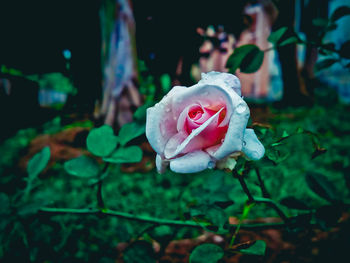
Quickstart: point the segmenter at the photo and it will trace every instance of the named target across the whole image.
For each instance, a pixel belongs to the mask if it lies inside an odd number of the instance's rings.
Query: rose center
[[[201,107],[198,107],[191,109],[188,114],[189,117],[194,120],[197,120],[202,117],[202,115],[204,112]]]

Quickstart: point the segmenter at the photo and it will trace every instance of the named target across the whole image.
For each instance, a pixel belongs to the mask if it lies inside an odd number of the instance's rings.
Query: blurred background
[[[90,129],[105,124],[112,126],[116,134],[124,124],[134,122],[144,128],[145,109],[158,101],[175,85],[189,86],[199,82],[202,73],[213,71],[234,73],[240,78],[243,96],[251,108],[250,126],[254,128],[267,149],[267,157],[257,164],[273,199],[280,201],[292,197],[303,201],[309,209],[316,209],[320,215],[317,229],[295,230],[292,234],[286,230],[272,229],[250,233],[242,231],[241,241],[258,236],[266,241],[268,250],[264,258],[226,257],[223,262],[328,262],[335,259],[345,263],[346,250],[349,246],[349,214],[344,204],[349,200],[350,170],[350,119],[349,115],[350,91],[350,0],[248,0],[184,1],[138,0],[50,1],[38,0],[32,1],[13,0],[0,2],[0,169],[0,186],[2,208],[0,262],[155,262],[188,262],[188,256],[195,245],[209,240],[224,245],[228,238],[195,229],[163,229],[148,234],[143,231],[146,226],[113,218],[105,218],[89,215],[82,219],[73,215],[59,215],[51,217],[40,214],[39,208],[47,204],[66,207],[85,207],[93,201],[90,192],[95,185],[67,175],[63,167],[64,162],[87,152],[85,141]],[[118,210],[169,218],[183,217],[178,210],[186,214],[191,202],[197,198],[198,187],[212,178],[212,174],[176,176],[170,172],[163,177],[156,174],[154,162],[154,153],[143,134],[130,142],[141,147],[144,156],[140,163],[117,165],[108,179],[104,194],[112,207]],[[19,197],[26,186],[27,161],[46,146],[52,150],[49,166],[40,176],[40,184],[33,189],[33,199],[27,199],[17,206]],[[230,188],[230,198],[239,198],[226,211],[229,222],[236,222],[245,201],[234,183],[225,177],[222,183]],[[332,190],[321,188],[321,197],[310,190],[304,176],[311,172],[315,172],[332,185]],[[263,222],[273,221],[277,215],[265,209],[257,209],[249,218]],[[150,261],[138,259],[130,249],[141,236],[142,253],[156,253]],[[333,184],[337,191],[337,202],[329,202],[322,192],[333,191]],[[295,204],[284,208],[292,217],[300,214]],[[288,142],[277,152],[272,144],[288,137]],[[256,191],[256,179],[248,176],[249,185]],[[243,51],[244,45],[256,45],[252,53]],[[215,178],[222,178],[224,174],[218,173]]]

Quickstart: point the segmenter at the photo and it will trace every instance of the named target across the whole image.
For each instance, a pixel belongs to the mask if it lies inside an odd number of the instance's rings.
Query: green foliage
[[[260,67],[263,61],[264,56],[264,52],[259,49],[256,45],[248,44],[249,45],[244,45],[239,47],[235,49],[232,55],[228,59],[226,67],[228,67],[230,72],[233,73],[239,68],[241,72],[246,73],[253,73],[257,71]]]
[[[28,78],[39,83],[39,87],[42,89],[53,90],[69,94],[76,94],[77,91],[69,79],[62,74],[60,73],[48,73],[46,74],[38,75],[34,75],[28,76]]]
[[[175,230],[169,226],[163,225],[164,226],[155,227],[151,232],[150,230],[149,234],[151,237],[162,245],[165,246],[174,238],[174,234]]]
[[[134,117],[136,121],[140,122],[144,122],[145,124],[146,118],[146,114],[147,108],[151,107],[154,104],[150,102],[149,102],[147,103],[146,103],[138,108],[137,109],[134,114],[133,117]]]
[[[295,36],[293,36],[291,37],[286,39],[279,44],[277,45],[280,47],[295,43],[298,43],[299,39]]]
[[[168,93],[171,88],[171,79],[169,75],[168,74],[164,74],[160,77],[161,87],[162,85],[162,90],[163,94],[164,94]]]
[[[8,196],[4,193],[0,192],[0,215],[3,216],[9,213],[10,204],[10,200]]]
[[[224,252],[222,248],[217,245],[213,244],[204,244],[197,246],[193,251],[190,256],[190,263],[215,263],[219,260],[224,256]]]
[[[86,178],[91,177],[95,177],[98,175],[99,171],[99,167],[96,161],[86,156],[81,156],[79,157],[65,162],[64,167],[67,173],[74,176]]]
[[[97,156],[98,156],[102,157],[107,156],[112,153],[112,152],[116,147],[118,142],[118,138],[114,135],[114,131],[111,127],[107,125],[103,125],[103,126],[91,130],[87,138],[87,147],[90,152]]]
[[[150,73],[145,64],[144,61],[139,60],[138,63],[138,68],[140,73],[140,77],[139,82],[140,80],[140,85],[139,89],[140,93],[144,95],[145,97],[145,103],[154,103],[157,90],[155,85],[154,82],[154,78]]]
[[[133,123],[128,123],[123,125],[119,132],[119,141],[122,146],[123,146],[133,139],[145,133],[145,125],[141,125],[135,122],[131,122]]]
[[[336,192],[336,190],[330,181],[326,177],[321,174],[313,172],[308,172],[306,175],[306,181],[309,187],[317,194],[321,197],[330,202],[334,202],[339,200],[339,198]]]
[[[243,254],[250,255],[262,256],[265,255],[266,248],[266,244],[265,241],[261,240],[257,240],[254,244],[249,247],[244,249],[240,249],[239,252]]]
[[[339,51],[340,56],[344,57],[345,58],[350,59],[350,40],[348,41],[347,41],[344,43],[342,45]]]
[[[136,146],[128,146],[130,147],[125,147],[119,148],[113,152],[110,156],[103,158],[104,161],[114,163],[131,163],[140,162],[142,158],[142,151],[140,147]]]
[[[290,196],[288,196],[281,200],[280,203],[285,206],[292,209],[305,210],[309,210],[310,208],[303,202],[299,200],[294,197]]]
[[[216,232],[225,232],[224,228],[223,230],[224,225],[228,222],[228,216],[225,211],[221,208],[215,205],[200,205],[192,208],[191,208],[190,212],[191,216],[198,220],[205,222],[210,222],[212,225],[208,227],[209,230],[213,230]]]
[[[156,262],[155,257],[151,243],[141,240],[135,242],[130,246],[127,249],[124,253],[124,257],[123,258],[125,263],[154,263]]]
[[[328,58],[317,62],[315,66],[315,71],[320,71],[327,68],[331,66],[339,60],[337,59],[332,58]]]
[[[313,25],[319,27],[325,27],[327,26],[329,21],[327,20],[329,19],[321,18],[314,18],[312,21]]]
[[[346,6],[342,6],[338,7],[332,14],[331,17],[331,21],[336,21],[341,18],[347,15],[350,15],[350,7]]]
[[[273,32],[271,32],[267,40],[273,44],[273,45],[277,45],[277,44],[281,39],[286,32],[288,28],[286,27],[282,27],[277,30]]]
[[[44,213],[42,207],[59,208],[83,208],[87,211],[94,209],[98,211],[96,197],[97,183],[103,180],[102,195],[107,208],[138,216],[153,216],[157,218],[179,220],[184,219],[210,223],[204,229],[228,236],[228,216],[240,218],[247,199],[235,178],[230,173],[214,170],[208,170],[200,173],[180,176],[169,171],[160,176],[155,171],[126,173],[117,165],[110,164],[104,174],[98,177],[102,170],[99,163],[113,157],[117,157],[116,163],[128,162],[139,155],[134,161],[140,160],[141,149],[127,145],[133,142],[139,142],[142,138],[132,141],[134,137],[128,137],[123,146],[116,146],[108,156],[97,157],[96,160],[85,156],[79,161],[73,159],[63,164],[57,161],[42,177],[37,175],[29,188],[25,181],[25,172],[16,167],[20,157],[27,152],[26,148],[32,138],[37,135],[37,131],[32,129],[20,132],[0,146],[2,155],[0,185],[0,259],[4,262],[18,262],[20,253],[25,261],[42,262],[114,262],[118,256],[115,248],[122,242],[127,242],[128,246],[120,255],[127,262],[153,262],[157,261],[151,243],[154,239],[163,246],[173,239],[195,238],[204,230],[160,225],[151,230],[146,230],[153,225],[139,221],[133,221],[100,214],[82,214]],[[337,104],[336,97],[320,87],[316,94],[317,105],[312,108],[290,109],[278,110],[271,107],[272,117],[269,121],[271,127],[255,126],[255,131],[267,150],[266,156],[259,162],[246,162],[242,157],[237,160],[237,172],[244,175],[248,186],[254,197],[262,196],[255,170],[258,169],[272,200],[280,200],[281,208],[291,219],[291,229],[295,225],[301,227],[313,223],[325,230],[337,225],[344,208],[341,203],[349,203],[350,198],[348,173],[350,165],[350,159],[347,153],[350,146],[350,121],[347,107]],[[278,216],[273,209],[256,204],[247,215],[247,219],[254,219],[262,217]],[[251,246],[240,246],[232,251],[262,256],[266,246],[259,241]],[[70,126],[61,127],[61,120],[57,119],[42,127],[43,132],[54,133]],[[220,261],[223,255],[221,247],[213,260]],[[205,259],[207,263],[206,248],[204,253],[199,253],[198,259]],[[144,120],[145,107],[140,114],[139,121]],[[75,176],[68,176],[64,169],[69,170]],[[311,178],[310,172],[318,174]],[[120,132],[118,138],[124,137]],[[321,150],[322,154],[314,155]]]
[[[30,178],[33,178],[37,176],[44,170],[48,163],[50,159],[51,152],[49,147],[44,147],[40,152],[33,156],[33,157],[28,163],[27,167],[27,171],[29,175]]]

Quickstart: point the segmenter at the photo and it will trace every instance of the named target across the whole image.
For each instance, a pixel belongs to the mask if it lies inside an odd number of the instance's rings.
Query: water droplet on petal
[[[241,114],[242,113],[246,111],[246,106],[243,104],[239,104],[236,109],[237,113]]]
[[[246,146],[246,141],[243,141],[243,146]]]
[[[208,166],[209,169],[213,169],[215,166],[215,162],[213,161],[209,161]]]
[[[170,112],[170,108],[166,108],[165,110],[166,112]]]
[[[221,143],[225,142],[224,141],[224,139],[221,139]]]

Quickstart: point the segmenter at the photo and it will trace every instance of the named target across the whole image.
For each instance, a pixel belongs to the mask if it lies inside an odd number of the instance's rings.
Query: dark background
[[[101,34],[99,12],[102,1],[65,0],[55,1],[36,0],[32,1],[14,0],[0,2],[0,65],[20,70],[25,74],[33,74],[53,72],[61,72],[71,77],[79,93],[71,99],[70,104],[75,106],[68,111],[92,114],[96,100],[100,99],[102,94],[101,82],[102,78],[101,55]],[[232,1],[225,0],[211,1],[185,1],[133,0],[132,4],[136,23],[136,37],[138,58],[144,60],[151,73],[156,76],[165,73],[174,72],[180,56],[183,56],[184,64],[188,67],[198,59],[198,49],[202,40],[196,32],[197,27],[205,27],[209,25],[224,25],[226,31],[232,32],[238,35],[243,28],[243,20],[241,14],[245,1],[234,1],[234,7]],[[0,138],[6,137],[18,129],[39,124],[44,122],[51,118],[54,113],[40,109],[37,99],[38,88],[36,84],[27,80],[4,75],[0,77],[6,77],[11,79],[12,85],[11,96],[0,96],[0,122],[6,124],[7,130],[2,132]],[[65,48],[72,52],[71,65],[71,72],[66,72],[65,61],[62,52]],[[188,78],[183,80],[184,84],[188,84]]]

